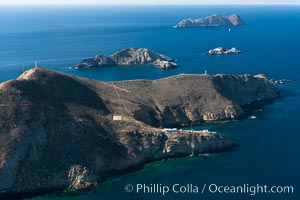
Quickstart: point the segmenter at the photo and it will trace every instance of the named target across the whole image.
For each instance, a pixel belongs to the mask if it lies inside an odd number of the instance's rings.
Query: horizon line
[[[300,5],[300,1],[299,3],[185,3],[135,3],[20,3],[16,4],[12,3],[0,3],[0,7],[3,6],[150,6],[148,5],[155,6],[193,6],[197,5],[202,6],[200,5],[207,6],[227,6],[225,5],[232,6],[234,5],[239,6],[283,6],[288,5],[286,6],[293,5]]]

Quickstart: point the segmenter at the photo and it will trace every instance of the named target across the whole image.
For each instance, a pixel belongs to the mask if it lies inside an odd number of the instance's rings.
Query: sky
[[[148,4],[159,4],[157,5],[166,4],[175,4],[173,5],[182,4],[210,4],[239,4],[237,5],[248,4],[278,4],[282,5],[285,4],[289,5],[292,4],[296,4],[300,5],[300,0],[0,0],[0,5],[36,5],[58,4],[83,5],[90,5],[97,4],[104,5],[102,4],[113,5],[126,5],[139,4],[143,5]]]

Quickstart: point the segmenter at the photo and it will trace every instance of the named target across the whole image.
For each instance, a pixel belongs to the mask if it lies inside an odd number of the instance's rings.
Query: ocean
[[[300,137],[298,124],[300,120],[300,63],[299,58],[300,36],[300,6],[132,6],[56,7],[0,7],[0,82],[17,78],[23,71],[33,67],[36,60],[39,67],[44,67],[79,76],[104,81],[111,81],[135,79],[157,79],[183,73],[202,74],[206,69],[209,74],[231,73],[236,74],[265,74],[268,78],[281,79],[291,79],[291,83],[279,86],[282,90],[282,97],[253,114],[258,118],[198,127],[193,129],[211,129],[231,138],[239,145],[229,151],[203,157],[190,157],[156,162],[145,165],[142,169],[111,178],[104,183],[88,191],[79,192],[61,191],[26,199],[39,200],[52,200],[145,199],[203,199],[207,200],[224,199],[233,199],[237,200],[254,199],[264,200],[271,199],[300,200],[300,147],[299,143]],[[69,68],[85,58],[101,54],[108,55],[127,47],[144,47],[169,56],[177,60],[179,68],[168,70],[162,70],[153,66],[113,67],[78,70]],[[225,194],[205,192],[192,193],[145,194],[127,193],[124,189],[127,184],[157,184],[172,186],[176,184],[184,185],[191,184],[200,186],[213,184],[225,186],[253,185],[284,186],[293,186],[294,194]],[[180,19],[203,17],[215,13],[226,15],[237,13],[248,23],[244,26],[232,27],[230,33],[227,27],[176,29],[172,28]],[[220,46],[228,48],[235,47],[243,51],[243,54],[223,56],[202,56],[204,52]]]

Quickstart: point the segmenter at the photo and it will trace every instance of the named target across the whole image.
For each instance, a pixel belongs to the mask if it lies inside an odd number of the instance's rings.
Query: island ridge
[[[134,168],[148,162],[165,158],[193,155],[220,151],[230,148],[233,144],[231,140],[217,133],[210,133],[205,131],[193,132],[187,131],[171,133],[162,129],[187,125],[191,123],[211,122],[238,119],[247,114],[245,108],[257,103],[279,97],[279,90],[266,78],[262,76],[257,77],[248,75],[179,75],[158,80],[143,80],[108,82],[95,81],[90,79],[81,78],[42,68],[36,68],[25,72],[16,80],[7,81],[0,84],[0,194],[17,194],[66,188],[83,189],[94,185],[106,179],[111,173]]]

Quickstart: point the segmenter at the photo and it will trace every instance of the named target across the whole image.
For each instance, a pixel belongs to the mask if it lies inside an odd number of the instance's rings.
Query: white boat
[[[257,117],[253,115],[248,118],[250,119],[256,119]]]

